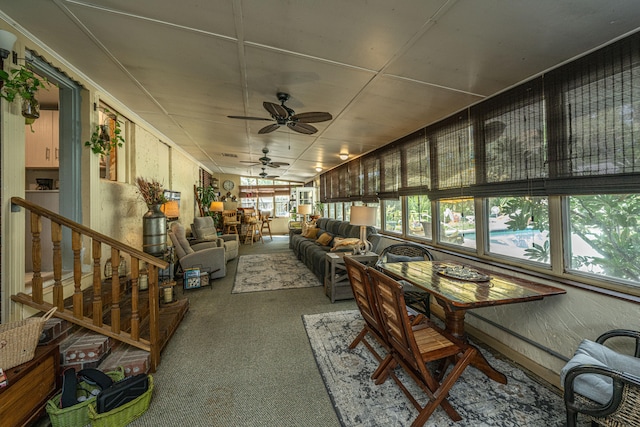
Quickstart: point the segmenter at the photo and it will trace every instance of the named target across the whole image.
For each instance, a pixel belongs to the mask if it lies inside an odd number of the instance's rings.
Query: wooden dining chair
[[[367,269],[380,311],[382,325],[391,349],[392,360],[386,366],[386,370],[394,370],[399,364],[425,393],[429,400],[423,407],[401,382],[397,382],[403,392],[420,413],[412,423],[412,427],[423,426],[436,408],[440,405],[454,422],[462,419],[446,398],[450,390],[476,354],[476,349],[457,339],[426,319],[418,325],[412,325],[407,312],[402,287],[397,281],[374,269]],[[426,363],[440,361],[441,372],[431,373]]]
[[[381,323],[381,317],[365,265],[348,256],[344,256],[344,261],[354,298],[365,323],[362,330],[348,347],[353,350],[361,341],[372,354],[380,364],[371,377],[374,379],[378,378],[381,373],[386,371],[386,366],[392,359],[390,352],[391,349]],[[366,339],[367,333],[371,336],[387,351],[384,359]],[[380,379],[384,381],[386,377]]]
[[[271,211],[259,211],[259,220],[262,222],[260,230],[263,234],[264,235],[264,231],[266,230],[272,241],[273,239],[270,224],[272,220],[271,215]]]
[[[237,227],[240,223],[237,218],[237,210],[224,210],[222,213],[223,223],[225,230],[224,234],[239,234]]]

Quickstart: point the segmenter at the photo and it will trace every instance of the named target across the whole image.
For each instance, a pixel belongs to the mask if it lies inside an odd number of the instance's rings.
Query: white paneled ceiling
[[[633,0],[415,0],[394,1],[384,0],[231,0],[227,1],[185,0],[0,0],[0,18],[26,31],[81,72],[213,172],[258,175],[262,167],[247,165],[263,156],[262,149],[267,146],[272,161],[291,164],[267,172],[285,179],[307,181],[317,174],[317,165],[326,170],[342,163],[337,154],[347,151],[353,158],[399,138],[503,90],[640,28],[640,2]],[[299,134],[283,126],[269,134],[258,134],[258,130],[272,122],[230,119],[228,115],[271,118],[261,104],[265,101],[278,103],[278,91],[292,95],[286,105],[299,113],[313,111],[330,112],[333,120],[313,124],[319,131],[312,135]]]

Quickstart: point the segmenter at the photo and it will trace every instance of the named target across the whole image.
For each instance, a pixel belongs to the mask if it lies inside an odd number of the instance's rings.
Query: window
[[[290,207],[290,197],[295,187],[299,187],[301,184],[296,182],[280,181],[250,177],[241,177],[240,182],[240,206],[244,208],[255,208],[261,211],[269,211],[276,217],[289,217]]]
[[[100,178],[112,181],[118,181],[122,182],[126,179],[125,140],[127,121],[117,113],[111,110],[106,105],[101,104],[98,114],[99,118],[99,124],[92,137],[93,141],[95,137],[105,145],[109,144],[105,154],[100,154]]]
[[[368,203],[364,204],[359,202],[354,203],[354,206],[358,206],[365,205],[369,207],[373,207],[377,208],[376,219],[376,223],[375,227],[378,229],[382,228],[381,227],[380,216],[380,204],[378,203]]]
[[[328,217],[331,218],[335,218],[335,204],[333,203],[329,203],[328,206]]]
[[[638,215],[640,211],[640,194],[602,194],[601,195],[573,196],[568,198],[569,202],[570,258],[569,268],[574,271],[588,274],[604,276],[630,282],[635,285],[640,285],[640,231],[640,226],[638,222]]]
[[[459,199],[439,200],[438,205],[440,222],[438,225],[439,236],[438,241],[449,244],[467,247],[475,250],[476,246],[475,227],[475,215],[473,199]]]
[[[389,232],[401,234],[402,232],[402,202],[399,200],[383,200],[384,214],[384,230]]]
[[[343,211],[342,206],[343,208],[343,203],[335,203],[335,218],[338,220],[342,220],[343,218]]]
[[[548,264],[550,263],[548,199],[544,197],[505,197],[501,198],[487,198],[489,225],[488,251],[492,253]]]
[[[431,203],[427,195],[421,195],[417,196],[407,196],[408,222],[408,229],[405,231],[408,235],[432,240],[432,226]]]
[[[350,221],[350,213],[351,203],[344,203],[344,220],[346,221]]]

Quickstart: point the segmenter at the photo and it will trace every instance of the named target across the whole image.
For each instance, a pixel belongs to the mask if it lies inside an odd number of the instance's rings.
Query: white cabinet
[[[25,127],[26,167],[31,168],[57,168],[59,165],[59,112],[56,110],[41,110],[39,119],[35,120],[31,127],[27,124]]]

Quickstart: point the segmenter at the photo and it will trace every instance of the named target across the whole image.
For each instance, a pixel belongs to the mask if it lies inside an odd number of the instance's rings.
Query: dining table
[[[398,280],[404,280],[429,293],[444,310],[445,318],[445,329],[454,336],[468,342],[465,330],[465,319],[466,311],[472,309],[540,300],[550,296],[565,294],[566,290],[506,274],[486,270],[454,261],[410,261],[408,262],[382,263],[378,266],[384,273]],[[504,385],[507,381],[506,376],[492,367],[479,350],[471,364],[492,379]]]

